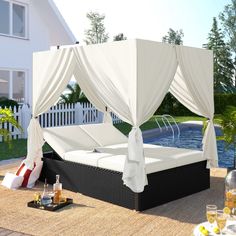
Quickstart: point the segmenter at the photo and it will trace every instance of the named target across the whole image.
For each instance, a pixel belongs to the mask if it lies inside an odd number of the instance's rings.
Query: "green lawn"
[[[151,129],[158,128],[158,127],[155,120],[156,116],[153,116],[150,120],[145,123],[140,127],[142,131]],[[184,116],[186,117],[178,116],[180,117],[175,117],[176,122],[179,123],[187,121],[194,120],[199,121],[206,120],[205,118],[194,116]],[[130,125],[126,123],[123,123],[115,125],[121,132],[127,135],[131,129],[132,128],[131,125]],[[160,125],[162,125],[162,123],[160,120]]]
[[[21,139],[17,140],[12,140],[11,145],[10,147],[7,143],[4,143],[0,142],[0,160],[4,160],[13,158],[22,157],[26,155],[27,151],[27,140],[25,139]],[[155,116],[141,126],[141,130],[146,130],[150,129],[157,128],[157,125],[155,121]],[[119,130],[125,134],[128,134],[131,129],[131,125],[130,125],[126,123],[123,123],[115,125]],[[204,118],[200,117],[175,117],[176,122],[182,122],[192,120],[204,120]],[[48,145],[44,145],[43,150],[46,151],[50,150],[50,148]]]
[[[9,143],[4,142],[0,142],[0,160],[4,160],[13,158],[22,157],[26,156],[27,150],[27,140],[25,139],[19,139],[17,140],[12,140],[10,145],[7,144]],[[43,150],[45,151],[49,151],[50,149],[51,148],[47,145],[44,145]]]

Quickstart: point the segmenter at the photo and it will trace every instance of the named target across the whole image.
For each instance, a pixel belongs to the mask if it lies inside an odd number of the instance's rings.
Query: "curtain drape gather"
[[[53,105],[55,104],[62,93],[66,87],[73,74],[74,66],[75,65],[73,59],[72,49],[68,48],[58,50],[54,50],[47,52],[41,52],[34,55],[33,60],[33,95],[32,114],[32,118],[29,125],[28,129],[27,152],[27,157],[25,162],[29,168],[33,168],[35,159],[42,157],[42,146],[44,142],[43,137],[42,130],[39,124],[37,117],[38,116],[49,109]]]
[[[203,50],[187,47],[176,46],[176,49],[178,64],[179,65],[173,81],[170,88],[170,92],[185,106],[190,110],[195,113],[201,116],[208,118],[208,125],[205,131],[203,142],[203,153],[207,160],[207,167],[218,167],[218,162],[215,131],[213,121],[214,111],[213,88],[213,56],[212,51],[207,50]]]

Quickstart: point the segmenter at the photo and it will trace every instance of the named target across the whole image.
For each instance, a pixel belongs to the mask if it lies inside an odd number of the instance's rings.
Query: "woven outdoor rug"
[[[64,191],[64,195],[73,199],[75,203],[55,212],[50,212],[27,207],[27,203],[33,199],[33,194],[37,191],[42,191],[42,183],[38,184],[33,190],[22,189],[13,191],[0,186],[0,227],[30,235],[66,235],[70,236],[77,235],[135,235],[176,236],[191,236],[194,228],[198,223],[205,221],[205,208],[206,204],[216,204],[219,208],[223,206],[224,177],[227,170],[214,169],[211,174],[211,189],[206,190],[198,193],[140,213],[98,200],[68,191]],[[16,168],[8,165],[4,169],[4,165],[0,167],[0,183],[6,171],[14,172]],[[196,182],[198,177],[196,175]]]
[[[30,235],[14,231],[3,228],[0,227],[0,236],[30,236]]]

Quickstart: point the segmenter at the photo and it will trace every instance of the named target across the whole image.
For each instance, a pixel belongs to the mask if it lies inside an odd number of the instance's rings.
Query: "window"
[[[0,97],[6,97],[10,99],[16,100],[18,102],[24,102],[25,100],[25,87],[26,85],[25,80],[26,74],[24,71],[10,70],[1,70],[0,68]]]
[[[8,71],[0,70],[0,97],[7,97],[8,99],[9,95],[9,86],[10,76],[10,72]]]
[[[21,37],[25,37],[25,7],[20,5],[14,4],[13,5],[13,20],[12,18],[13,24],[13,35]]]
[[[26,33],[27,27],[27,20],[26,22],[27,16],[27,9],[26,5],[20,4],[15,2],[11,0],[0,0],[0,34],[1,34],[18,37],[22,38],[26,38],[27,37]]]
[[[9,7],[9,3],[5,1],[1,0],[0,1],[0,33],[6,34],[10,34],[10,26]]]

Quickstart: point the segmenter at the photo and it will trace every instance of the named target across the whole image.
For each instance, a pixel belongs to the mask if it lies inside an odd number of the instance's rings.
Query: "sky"
[[[208,35],[212,26],[213,17],[218,17],[219,13],[223,10],[225,5],[229,4],[232,0],[54,0],[55,3],[80,44],[85,45],[84,40],[85,38],[84,31],[89,28],[89,21],[86,16],[87,13],[91,11],[96,11],[101,14],[105,14],[105,19],[104,23],[106,30],[109,34],[109,41],[113,40],[114,35],[122,33],[129,39],[137,38],[158,41],[162,41],[162,37],[167,34],[169,28],[176,30],[182,29],[184,33],[183,44],[187,46],[198,47],[202,47],[202,44],[206,43]]]

